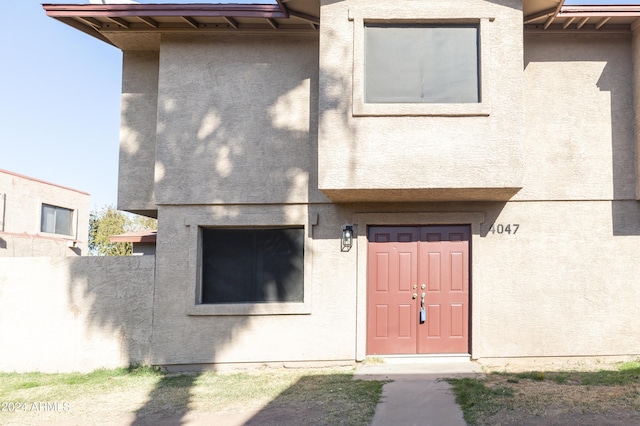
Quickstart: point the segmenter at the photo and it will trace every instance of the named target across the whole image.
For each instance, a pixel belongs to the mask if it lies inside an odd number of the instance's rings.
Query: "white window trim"
[[[353,116],[489,116],[491,111],[489,73],[490,55],[490,23],[494,18],[457,18],[418,20],[409,16],[405,19],[401,17],[390,20],[383,17],[354,15],[354,25],[353,94],[352,93]],[[365,51],[364,47],[365,31],[365,24],[441,24],[445,25],[468,24],[477,24],[479,29],[478,35],[480,44],[479,58],[480,64],[479,69],[480,103],[474,103],[366,103],[364,95],[364,65]]]
[[[284,214],[246,214],[236,217],[222,217],[210,215],[186,216],[185,225],[190,227],[189,244],[189,258],[188,269],[190,278],[187,292],[187,309],[188,315],[197,316],[254,315],[311,314],[312,301],[312,271],[313,259],[312,238],[311,234],[313,225],[317,224],[317,215],[312,215],[305,218],[294,217]],[[202,269],[202,227],[248,228],[269,227],[271,226],[303,226],[305,235],[304,252],[304,265],[303,302],[238,303],[230,304],[200,304],[202,295],[201,289]]]

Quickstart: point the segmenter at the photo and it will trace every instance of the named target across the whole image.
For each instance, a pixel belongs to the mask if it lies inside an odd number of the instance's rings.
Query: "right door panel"
[[[418,252],[418,281],[420,286],[425,285],[425,307],[427,314],[426,322],[418,327],[417,352],[433,354],[444,353],[468,353],[469,295],[469,240],[470,234],[468,226],[422,226]]]

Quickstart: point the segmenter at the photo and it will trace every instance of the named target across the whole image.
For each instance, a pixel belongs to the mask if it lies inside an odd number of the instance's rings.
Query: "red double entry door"
[[[468,226],[431,226],[383,227],[373,226],[368,229],[367,354],[422,354],[469,353],[469,244],[470,230]],[[424,315],[420,315],[423,307]]]

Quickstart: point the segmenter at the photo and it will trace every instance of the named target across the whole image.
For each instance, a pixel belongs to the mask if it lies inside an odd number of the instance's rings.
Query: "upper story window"
[[[444,117],[491,116],[491,47],[493,18],[479,18],[448,16],[434,16],[427,21],[411,17],[408,11],[393,19],[372,12],[365,15],[356,9],[353,13],[354,27],[354,39],[352,108],[354,116],[435,116]]]
[[[41,232],[51,233],[65,235],[73,235],[72,226],[73,210],[52,205],[42,204],[41,223]]]
[[[366,24],[364,34],[364,103],[434,103],[438,104],[463,103],[480,103],[479,54],[479,25],[401,24]]]

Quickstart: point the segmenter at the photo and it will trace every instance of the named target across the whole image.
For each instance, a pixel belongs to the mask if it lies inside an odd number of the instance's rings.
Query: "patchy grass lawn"
[[[381,395],[383,382],[352,380],[353,369],[270,369],[231,373],[166,374],[147,367],[126,369],[101,370],[88,374],[45,374],[39,373],[17,374],[0,373],[0,424],[33,424],[48,422],[64,424],[130,424],[133,420],[143,424],[152,424],[158,420],[170,418],[177,420],[187,415],[205,416],[216,415],[218,420],[228,414],[251,412],[254,424],[369,425]]]
[[[548,425],[552,424],[573,425],[621,425],[640,424],[640,362],[629,362],[618,365],[616,369],[592,372],[578,371],[546,372],[537,371],[524,373],[490,373],[483,379],[449,379],[456,395],[456,399],[462,408],[468,425]]]

